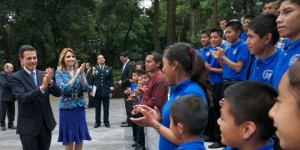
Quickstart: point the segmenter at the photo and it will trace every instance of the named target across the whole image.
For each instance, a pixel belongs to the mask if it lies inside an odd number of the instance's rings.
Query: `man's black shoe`
[[[9,125],[8,128],[11,129],[17,129],[17,127],[13,125]]]
[[[6,129],[6,127],[5,126],[1,126],[1,131],[5,131]]]
[[[105,127],[110,128],[110,124],[109,123],[105,123]]]
[[[96,123],[94,126],[94,128],[97,128],[101,126],[101,125]]]
[[[139,144],[137,144],[135,148],[135,150],[144,150],[143,146]]]
[[[207,146],[212,149],[216,148],[220,148],[225,147],[223,144],[216,142],[212,143],[214,144]]]
[[[139,144],[135,143],[134,143],[130,146],[135,147]]]
[[[128,122],[125,121],[123,122],[120,123],[122,124],[126,124]]]
[[[127,123],[126,124],[122,124],[119,126],[124,127],[131,127],[131,124]]]

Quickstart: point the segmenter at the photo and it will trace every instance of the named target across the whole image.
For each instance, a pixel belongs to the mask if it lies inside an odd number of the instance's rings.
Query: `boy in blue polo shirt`
[[[246,78],[251,59],[249,51],[247,46],[245,42],[239,37],[243,30],[242,25],[239,21],[233,20],[226,25],[226,35],[225,35],[228,43],[227,48],[225,50],[219,47],[215,48],[218,50],[211,53],[218,61],[219,63],[223,68],[223,76],[224,80],[222,90],[223,91],[228,87],[231,85],[236,83],[240,81],[246,80]]]
[[[212,139],[214,143],[213,144],[208,146],[210,148],[218,148],[223,147],[221,140],[219,127],[217,123],[217,119],[220,117],[220,110],[219,101],[222,97],[222,93],[223,77],[223,69],[218,62],[219,61],[210,55],[205,64],[206,68],[209,72],[211,82],[212,86],[211,86],[213,101],[213,107],[211,108],[212,112],[212,116],[208,118],[213,120],[209,126],[213,126],[213,132]],[[210,50],[212,54],[215,50],[216,51],[215,47],[220,47],[224,49],[226,48],[226,44],[222,44],[223,38],[223,31],[220,29],[212,29],[210,35],[210,39],[211,45],[214,47]]]
[[[194,95],[186,95],[178,98],[172,105],[170,111],[170,128],[171,130],[178,140],[183,140],[184,142],[176,149],[179,150],[206,150],[203,139],[201,139],[201,135],[205,128],[207,123],[208,117],[208,112],[207,107],[204,101],[200,96]]]
[[[213,47],[210,42],[210,30],[205,30],[201,32],[201,36],[200,41],[203,47],[198,50],[198,52],[201,56],[202,58],[205,62],[209,59],[210,55],[210,51]]]
[[[261,14],[253,19],[249,24],[247,44],[251,54],[255,55],[257,57],[254,61],[252,66],[251,71],[249,78],[249,80],[254,80],[266,82],[272,84],[273,78],[274,70],[276,66],[278,56],[281,51],[280,49],[276,49],[275,45],[279,38],[279,34],[277,30],[277,26],[276,21],[277,17],[273,14]]]
[[[273,85],[276,89],[277,88],[281,79],[283,75],[291,65],[293,65],[296,61],[296,60],[300,58],[300,25],[299,27],[300,21],[300,1],[298,0],[284,0],[280,5],[279,10],[280,14],[276,20],[277,24],[278,31],[281,37],[286,37],[290,39],[290,44],[284,48],[283,52],[279,55],[278,61],[276,66],[274,75],[273,80]]]
[[[230,80],[232,79],[242,81],[242,80],[246,80],[247,70],[249,66],[250,62],[250,54],[248,50],[247,46],[244,41],[239,38],[240,35],[243,30],[242,27],[241,23],[238,21],[230,21],[226,26],[226,38],[229,45],[225,50],[219,47],[217,47],[218,57],[217,57],[219,61],[221,66],[223,66],[224,71],[223,73],[223,77],[226,81],[226,79]]]
[[[220,127],[222,139],[222,143],[227,146],[225,150],[241,149],[262,150],[273,150],[274,144],[274,140],[270,138],[275,132],[275,128],[272,120],[268,115],[268,111],[272,108],[278,95],[276,90],[272,86],[268,84],[263,82],[253,81],[244,81],[235,84],[231,86],[226,89],[224,94],[224,98],[221,110],[221,117],[217,120]]]
[[[212,44],[211,46],[211,41],[210,37],[211,31],[209,30],[203,30],[201,36],[201,43],[203,47],[198,51],[200,55],[205,62],[205,64],[206,70],[209,72],[211,83],[212,81],[213,87],[217,86],[219,87],[223,85],[217,83],[222,83],[223,81],[222,75],[223,71],[222,67],[221,67],[216,59],[211,56],[210,51],[215,50],[215,49]],[[210,116],[209,119],[207,127],[203,134],[209,138],[204,138],[205,142],[207,139],[208,141],[213,140],[214,140],[214,133],[216,122],[215,120],[214,122],[213,108],[210,108],[209,113]],[[221,46],[223,38],[223,31],[220,29],[222,32],[222,38],[218,38],[221,39],[221,43],[218,43],[218,46]],[[217,93],[215,94],[221,93],[221,91],[213,91],[213,93]]]

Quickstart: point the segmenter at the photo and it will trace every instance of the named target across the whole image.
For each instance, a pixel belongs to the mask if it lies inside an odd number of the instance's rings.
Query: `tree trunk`
[[[167,0],[167,45],[173,44],[175,42],[176,36],[176,0]]]
[[[192,43],[194,43],[194,37],[195,23],[195,10],[196,12],[195,8],[191,8],[190,13],[191,13],[190,18],[190,25],[191,39]]]
[[[154,14],[153,29],[154,33],[153,31],[153,35],[155,50],[157,52],[161,52],[161,48],[159,36],[159,26],[158,22],[159,18],[159,0],[154,0]]]
[[[128,29],[126,33],[124,47],[125,52],[127,49],[127,43],[129,34],[131,30],[134,18],[134,15],[132,14],[130,19],[130,23]]]

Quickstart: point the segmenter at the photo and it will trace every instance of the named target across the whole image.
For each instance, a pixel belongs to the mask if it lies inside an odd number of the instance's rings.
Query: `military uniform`
[[[96,86],[96,91],[94,99],[95,101],[95,118],[96,122],[95,123],[95,127],[100,126],[101,122],[101,104],[103,101],[104,117],[104,123],[106,127],[109,127],[109,94],[113,94],[112,93],[114,89],[114,84],[112,68],[107,66],[96,66],[94,70],[93,71],[93,75],[91,79],[92,81],[91,80],[92,85]]]

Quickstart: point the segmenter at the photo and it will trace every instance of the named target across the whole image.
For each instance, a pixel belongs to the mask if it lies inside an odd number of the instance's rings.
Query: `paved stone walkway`
[[[110,99],[110,122],[111,128],[106,128],[102,123],[102,126],[98,128],[93,128],[94,123],[95,111],[94,109],[86,109],[86,114],[89,131],[92,137],[92,141],[84,141],[83,149],[86,150],[134,150],[131,146],[133,142],[132,132],[132,128],[128,127],[124,128],[120,127],[120,123],[125,120],[125,108],[123,99]],[[5,131],[0,131],[0,150],[21,150],[22,148],[21,143],[19,139],[19,135],[16,134],[16,130],[8,129]],[[60,143],[57,142],[58,136],[58,124],[53,132],[52,140],[50,150],[63,150],[64,146]],[[51,102],[52,107],[57,123],[58,121],[58,109],[59,99],[52,97]],[[17,115],[17,101],[16,103],[16,117]],[[206,143],[206,147],[210,143]]]

